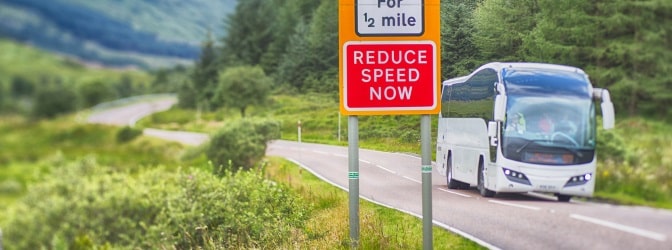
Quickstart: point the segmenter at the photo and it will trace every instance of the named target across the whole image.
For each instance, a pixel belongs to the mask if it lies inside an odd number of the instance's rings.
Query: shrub
[[[144,132],[140,129],[132,128],[128,126],[119,129],[116,136],[117,142],[122,143],[128,142],[131,141],[142,134]]]
[[[302,228],[309,212],[307,205],[286,187],[264,179],[258,174],[251,172],[226,172],[222,179],[206,172],[196,170],[172,172],[159,168],[135,174],[112,172],[110,168],[99,165],[90,158],[55,169],[56,174],[32,186],[24,200],[8,209],[8,222],[3,228],[7,246],[17,249],[37,249],[52,248],[67,249],[90,248],[97,246],[108,248],[149,249],[277,248],[291,241],[293,231]]]
[[[35,103],[33,109],[33,116],[40,118],[52,118],[60,114],[71,112],[76,110],[77,106],[77,94],[72,90],[58,83],[53,84],[46,84],[35,92]]]
[[[211,138],[209,147],[206,153],[207,157],[213,163],[215,167],[213,171],[220,176],[225,168],[235,170],[240,168],[245,169],[251,169],[256,162],[260,160],[265,154],[267,142],[273,139],[279,138],[280,126],[278,122],[269,120],[262,120],[244,119],[228,124]]]

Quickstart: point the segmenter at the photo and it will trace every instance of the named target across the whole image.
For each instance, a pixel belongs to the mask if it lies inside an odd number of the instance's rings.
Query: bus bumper
[[[522,167],[514,168],[499,167],[497,175],[497,184],[493,191],[498,192],[540,192],[576,196],[591,197],[594,191],[595,181],[594,177],[595,173],[594,168],[591,169],[584,166],[575,168],[566,168],[554,170]]]

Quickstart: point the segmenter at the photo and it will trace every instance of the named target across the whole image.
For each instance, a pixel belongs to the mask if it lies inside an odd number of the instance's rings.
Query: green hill
[[[227,14],[234,10],[237,0],[216,1],[198,0],[172,1],[137,1],[127,0],[117,1],[53,0],[49,1],[31,0],[5,0],[0,3],[0,37],[6,37],[78,59],[86,62],[118,67],[133,67],[151,68],[191,63],[198,56],[200,43],[205,38],[209,29],[217,38],[224,32],[223,21]]]

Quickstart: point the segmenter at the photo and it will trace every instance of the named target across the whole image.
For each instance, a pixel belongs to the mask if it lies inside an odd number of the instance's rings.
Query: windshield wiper
[[[536,143],[538,141],[544,141],[546,140],[534,139],[529,139],[531,140],[527,140],[527,142],[521,146],[521,147],[516,150],[516,153],[519,153],[528,146],[532,143]]]

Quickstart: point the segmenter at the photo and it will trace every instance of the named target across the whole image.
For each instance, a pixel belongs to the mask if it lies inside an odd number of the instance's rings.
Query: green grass
[[[26,193],[27,187],[53,168],[65,162],[88,156],[95,156],[98,163],[110,166],[121,171],[137,172],[151,166],[160,165],[173,166],[169,168],[177,168],[180,164],[184,163],[181,158],[187,151],[184,146],[178,143],[168,142],[146,137],[141,137],[126,143],[118,142],[116,137],[121,128],[108,126],[87,124],[75,122],[74,116],[66,116],[53,120],[34,121],[18,116],[1,116],[0,121],[0,202],[0,211]],[[193,159],[200,160],[196,154]]]
[[[137,84],[142,83],[150,83],[151,77],[147,72],[130,70],[121,72],[117,70],[87,68],[79,63],[70,59],[45,52],[30,46],[3,39],[0,39],[0,76],[0,83],[9,84],[13,77],[22,77],[36,83],[43,81],[45,77],[48,78],[58,77],[66,85],[74,86],[74,84],[93,81],[113,82],[118,81],[125,76],[130,77],[132,81]]]
[[[596,198],[626,204],[654,206],[672,209],[672,143],[672,125],[658,121],[654,121],[638,118],[630,118],[619,121],[613,131],[603,132],[602,136],[608,138],[612,144],[608,150],[617,151],[611,155],[605,155],[605,151],[598,151],[598,157],[601,157],[597,168],[599,176],[596,180]]]
[[[346,192],[319,179],[307,171],[284,159],[272,157],[266,159],[270,162],[265,170],[267,178],[289,185],[308,201],[315,206],[313,214],[307,223],[303,240],[300,245],[302,249],[349,249],[350,245],[348,213],[349,200]],[[422,220],[395,210],[376,205],[366,201],[360,200],[360,241],[359,245],[361,249],[422,249]],[[479,245],[449,232],[442,228],[434,226],[433,231],[433,249],[483,249]]]

